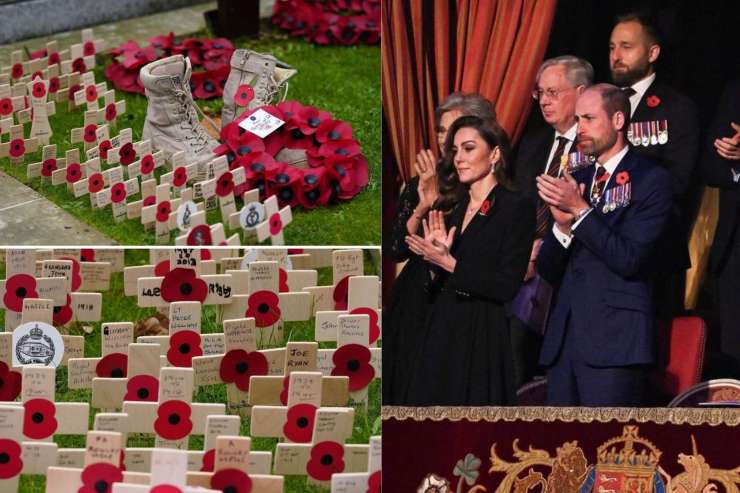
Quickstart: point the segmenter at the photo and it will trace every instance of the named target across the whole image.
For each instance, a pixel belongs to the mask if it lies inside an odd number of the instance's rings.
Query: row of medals
[[[633,146],[638,146],[663,145],[668,142],[668,120],[653,120],[655,121],[634,122],[630,124],[627,133],[627,137]]]

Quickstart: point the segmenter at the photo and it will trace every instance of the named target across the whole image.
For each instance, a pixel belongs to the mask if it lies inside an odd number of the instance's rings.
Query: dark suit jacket
[[[734,165],[736,169],[740,169],[740,162],[727,160],[723,158],[716,152],[713,143],[716,138],[731,137],[736,133],[730,126],[730,121],[740,125],[740,78],[728,84],[718,106],[718,111],[710,127],[703,153],[702,166],[706,182],[710,186],[720,188],[720,198],[719,217],[710,255],[710,269],[715,273],[721,271],[728,254],[731,248],[736,229],[740,227],[740,184],[733,182],[730,167]]]
[[[651,296],[651,282],[655,272],[656,245],[671,213],[671,178],[666,171],[630,150],[618,165],[613,176],[627,170],[632,184],[631,201],[628,205],[605,214],[602,210],[604,197],[573,231],[574,237],[568,249],[563,248],[550,229],[546,236],[538,257],[537,268],[540,275],[553,284],[560,284],[558,299],[551,311],[540,359],[541,364],[548,366],[554,363],[561,349],[568,326],[584,361],[595,366],[619,366],[653,363],[655,358],[655,333],[653,308]],[[577,181],[586,184],[585,197],[588,193],[595,167],[590,166],[574,174]],[[616,187],[616,177],[609,180],[608,189]]]
[[[661,271],[666,273],[684,270],[690,266],[688,239],[690,224],[696,205],[689,193],[690,189],[696,182],[695,170],[698,159],[699,143],[699,127],[696,107],[690,99],[664,83],[658,75],[642,97],[631,119],[631,122],[668,121],[668,141],[665,145],[633,146],[635,153],[648,158],[670,172],[672,180],[672,189],[675,205],[665,236],[661,240],[661,248],[666,254],[661,257]],[[660,101],[658,105],[653,107],[648,106],[647,101],[652,96],[657,96]]]
[[[536,184],[536,177],[544,173],[548,164],[548,159],[555,137],[555,130],[549,125],[524,134],[519,144],[514,167],[514,180],[516,188],[536,204],[539,199]],[[568,153],[575,151],[575,143],[571,143]]]

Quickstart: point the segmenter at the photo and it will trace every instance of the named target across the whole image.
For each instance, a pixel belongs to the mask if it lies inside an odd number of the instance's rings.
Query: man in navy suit
[[[630,116],[629,96],[614,85],[599,84],[585,90],[576,103],[579,142],[583,151],[596,157],[596,163],[571,175],[566,172],[561,179],[543,174],[537,178],[539,195],[550,207],[554,223],[540,250],[537,265],[538,273],[552,283],[561,285],[551,312],[539,362],[548,368],[548,405],[616,406],[639,406],[645,403],[646,392],[645,383],[650,367],[655,361],[655,343],[654,308],[651,295],[656,263],[658,241],[667,224],[672,208],[671,178],[668,172],[633,152],[627,144],[626,131]]]

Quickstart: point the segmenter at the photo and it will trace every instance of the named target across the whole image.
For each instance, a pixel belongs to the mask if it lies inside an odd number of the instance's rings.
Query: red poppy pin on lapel
[[[630,180],[630,176],[628,172],[626,171],[622,171],[616,175],[615,180],[618,185],[623,185],[629,182]]]
[[[482,203],[479,209],[479,213],[484,216],[488,215],[491,206],[491,202],[487,199],[482,202]]]
[[[657,107],[661,102],[660,98],[656,95],[651,95],[646,99],[646,103],[648,107],[653,108]]]

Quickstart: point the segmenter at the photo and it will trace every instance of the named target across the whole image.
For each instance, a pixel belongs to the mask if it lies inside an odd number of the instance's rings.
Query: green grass
[[[100,326],[102,322],[126,321],[137,321],[154,313],[155,308],[139,308],[134,297],[123,296],[123,273],[113,273],[110,290],[103,294],[103,306],[101,322],[84,324],[93,327],[93,331],[88,334],[83,331],[81,325],[72,324],[63,332],[85,336],[85,357],[100,356]],[[380,433],[380,380],[376,380],[370,385],[368,405],[366,409],[362,406],[355,407],[353,434],[347,443],[368,443],[369,437]],[[60,402],[90,402],[91,390],[68,390],[66,367],[57,371],[56,388],[56,400]],[[313,340],[314,320],[302,322],[285,322],[285,340],[306,341]],[[226,402],[225,385],[199,387],[194,396],[193,402]],[[218,320],[218,309],[212,305],[203,308],[202,329],[204,333],[223,332]],[[326,491],[306,484],[306,476],[287,476],[284,491],[293,493]],[[42,493],[45,489],[45,477],[25,475],[20,480],[19,492]],[[148,251],[141,249],[130,249],[125,252],[126,266],[148,264]],[[58,436],[53,439],[61,448],[84,448],[85,436]],[[130,434],[127,446],[138,447],[153,446],[154,439],[152,435]],[[267,438],[255,438],[252,442],[252,449],[274,451],[278,440]],[[372,257],[365,251],[365,274],[378,275],[377,257]],[[321,268],[319,272],[319,285],[331,285],[331,268]],[[188,443],[191,450],[203,450],[203,437],[193,435]],[[249,436],[249,417],[242,419],[241,435]],[[5,278],[5,264],[0,266],[0,279]],[[91,409],[90,424],[91,428],[97,409]],[[335,347],[335,343],[320,343],[321,348]],[[5,314],[0,309],[0,317]]]
[[[292,222],[284,231],[286,244],[297,245],[378,245],[380,241],[380,50],[378,46],[317,46],[276,31],[268,24],[263,24],[260,39],[234,39],[235,46],[273,54],[298,69],[298,75],[290,80],[288,98],[332,113],[334,117],[350,123],[368,161],[370,180],[368,186],[351,201],[312,210],[294,209]],[[7,157],[0,160],[1,169],[40,193],[65,210],[124,245],[154,244],[154,233],[145,231],[138,220],[127,220],[119,224],[113,220],[110,207],[102,211],[90,209],[89,197],[74,198],[64,185],[55,186],[39,178],[29,180],[26,176],[26,165],[11,165]],[[70,143],[70,129],[83,126],[83,109],[67,112],[67,103],[57,104],[57,113],[49,119],[54,133],[50,143],[57,144],[57,156],[63,156],[65,150],[83,145]],[[126,113],[119,118],[118,128],[132,127],[135,142],[140,140],[146,113],[147,101],[144,96],[117,91],[117,101],[124,97],[127,106]],[[198,101],[201,107],[212,114],[220,114],[221,99]],[[95,81],[104,81],[103,70],[111,58],[99,55]],[[41,158],[41,150],[26,156],[25,163],[39,162]],[[220,212],[208,212],[208,223],[221,222]],[[198,32],[193,36],[209,36],[209,32]],[[134,196],[128,201],[137,200],[141,196]],[[143,45],[146,40],[137,40]]]

